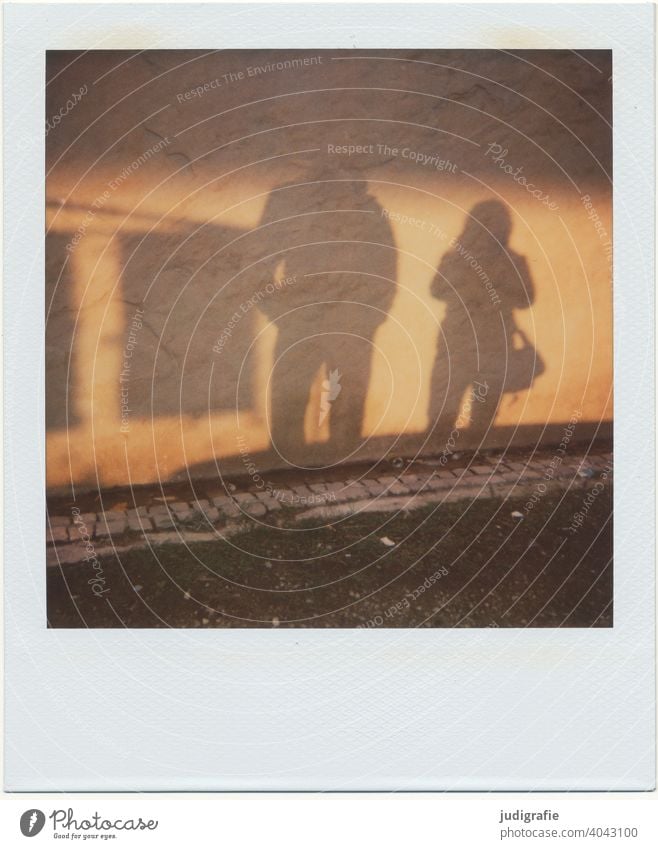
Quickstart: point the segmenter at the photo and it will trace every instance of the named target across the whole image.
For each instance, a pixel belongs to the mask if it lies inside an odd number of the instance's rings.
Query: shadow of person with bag
[[[512,225],[509,209],[500,201],[490,200],[476,204],[470,212],[461,235],[451,241],[451,250],[444,255],[431,286],[431,294],[446,304],[432,375],[428,431],[432,444],[448,446],[449,453],[456,451],[461,431],[468,427],[468,447],[479,446],[494,422],[503,393],[522,391],[530,387],[534,379],[544,371],[543,360],[514,320],[513,309],[528,309],[534,300],[534,286],[525,258],[511,250],[508,243]]]

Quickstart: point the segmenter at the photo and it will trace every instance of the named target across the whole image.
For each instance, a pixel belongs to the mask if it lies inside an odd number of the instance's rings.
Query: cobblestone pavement
[[[77,563],[88,557],[91,546],[97,557],[162,544],[209,542],[248,529],[250,523],[280,527],[306,520],[328,521],[333,518],[368,511],[386,512],[411,510],[429,504],[486,498],[527,497],[528,509],[548,491],[582,489],[593,486],[602,475],[612,478],[612,452],[602,450],[565,457],[549,449],[528,462],[502,457],[477,458],[466,465],[442,464],[437,460],[423,460],[375,477],[347,477],[342,481],[324,482],[320,472],[308,474],[302,483],[240,491],[230,483],[223,494],[187,501],[166,494],[148,499],[149,503],[122,510],[114,509],[103,512],[82,512],[73,504],[66,515],[61,508],[46,516],[48,565]]]

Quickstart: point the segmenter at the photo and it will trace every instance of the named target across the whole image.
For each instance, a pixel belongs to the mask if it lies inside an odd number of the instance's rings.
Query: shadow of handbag
[[[504,393],[516,393],[529,389],[535,379],[545,372],[545,364],[543,359],[521,329],[515,328],[511,334],[513,346],[509,354],[504,389]],[[514,337],[521,343],[518,347],[514,346]]]

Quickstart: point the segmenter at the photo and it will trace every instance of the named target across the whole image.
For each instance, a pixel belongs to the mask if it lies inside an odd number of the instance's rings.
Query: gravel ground
[[[225,541],[190,546],[169,546],[102,559],[93,572],[96,577],[101,569],[105,591],[99,598],[90,590],[90,564],[48,569],[48,610],[50,627],[174,627],[608,627],[612,626],[612,495],[608,487],[591,502],[583,523],[575,532],[568,530],[575,513],[582,511],[586,490],[544,497],[526,514],[527,498],[453,503],[396,515],[366,513],[317,528],[303,526],[276,531],[258,528]]]

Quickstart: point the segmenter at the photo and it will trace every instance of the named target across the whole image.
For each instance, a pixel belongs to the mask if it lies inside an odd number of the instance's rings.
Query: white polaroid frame
[[[654,306],[653,39],[654,11],[651,5],[357,5],[47,5],[5,5],[5,433],[6,789],[12,791],[395,790],[647,790],[654,786],[654,650],[653,325]],[[44,56],[46,49],[161,48],[354,48],[527,48],[613,49],[614,74],[614,239],[615,375],[614,628],[608,629],[48,630],[46,626],[44,422]]]

